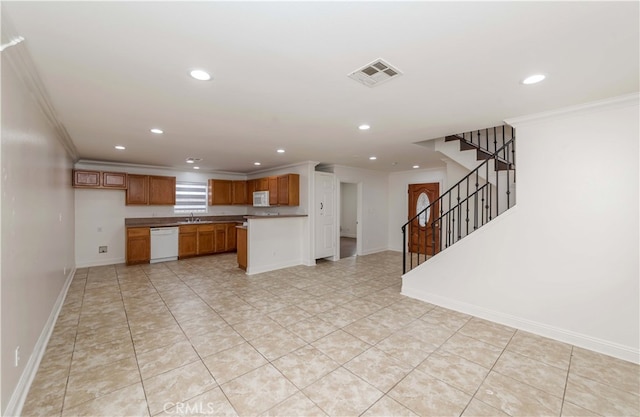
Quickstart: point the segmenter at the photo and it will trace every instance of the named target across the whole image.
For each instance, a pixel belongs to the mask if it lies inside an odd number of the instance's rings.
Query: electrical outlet
[[[108,247],[106,246],[99,246],[99,250],[98,253],[107,253],[107,251]]]
[[[20,346],[17,346],[15,350],[15,361],[14,366],[17,367],[19,366],[20,358]]]

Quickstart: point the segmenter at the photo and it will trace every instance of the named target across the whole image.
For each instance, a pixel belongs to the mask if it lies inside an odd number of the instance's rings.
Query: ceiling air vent
[[[373,87],[385,82],[393,78],[396,78],[403,74],[400,70],[382,59],[378,59],[355,71],[348,75],[348,77],[357,81],[369,87]]]

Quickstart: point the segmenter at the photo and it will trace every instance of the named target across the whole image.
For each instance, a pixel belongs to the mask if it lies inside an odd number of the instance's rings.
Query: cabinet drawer
[[[210,224],[206,224],[208,225],[198,225],[197,227],[198,232],[210,232],[214,230],[215,226],[216,225]]]
[[[180,234],[191,233],[196,233],[198,228],[198,226],[196,225],[188,225],[184,226],[180,226],[179,228],[179,232]]]
[[[150,228],[146,227],[142,228],[128,228],[127,231],[127,236],[129,237],[150,236]]]

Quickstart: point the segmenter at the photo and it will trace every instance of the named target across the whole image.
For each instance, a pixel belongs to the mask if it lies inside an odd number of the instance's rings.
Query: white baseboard
[[[76,268],[72,268],[68,275],[61,291],[53,307],[49,317],[34,347],[33,352],[30,356],[16,387],[5,409],[4,416],[20,416],[28,393],[31,385],[35,377],[49,340],[61,309],[64,303],[68,289],[73,279]]]
[[[248,266],[246,274],[248,275],[252,275],[281,269],[305,264],[300,260],[291,260],[289,261],[265,265],[258,267],[254,267]]]
[[[365,250],[363,250],[361,256],[364,255],[368,255],[386,251],[389,250],[385,247],[381,247],[383,248],[376,248]]]
[[[640,350],[627,346],[560,328],[499,312],[434,294],[414,289],[408,290],[403,287],[401,294],[436,305],[498,323],[504,325],[546,337],[634,363],[640,364]]]
[[[111,258],[95,260],[87,261],[76,261],[76,268],[82,268],[107,265],[122,264],[126,262],[125,258],[121,257]]]

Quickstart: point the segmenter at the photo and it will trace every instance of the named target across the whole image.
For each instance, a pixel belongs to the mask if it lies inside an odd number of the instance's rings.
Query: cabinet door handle
[[[320,204],[320,208],[322,211],[323,207],[323,202],[321,202]]]

